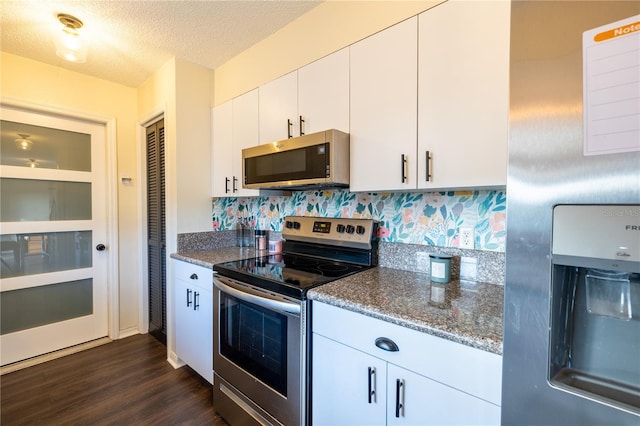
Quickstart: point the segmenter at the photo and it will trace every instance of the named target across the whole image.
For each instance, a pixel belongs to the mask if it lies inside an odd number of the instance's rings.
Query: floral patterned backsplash
[[[352,193],[346,190],[319,190],[313,191],[293,192],[291,196],[261,197],[213,198],[212,214],[213,230],[234,230],[239,218],[248,217],[254,227],[260,218],[269,230],[281,232],[285,216],[347,217],[373,219],[380,222],[380,240],[392,242],[450,247],[459,247],[459,230],[463,227],[473,228],[475,233],[475,250],[505,252],[506,230],[506,193],[499,191],[466,191],[426,193],[422,192],[396,193]]]

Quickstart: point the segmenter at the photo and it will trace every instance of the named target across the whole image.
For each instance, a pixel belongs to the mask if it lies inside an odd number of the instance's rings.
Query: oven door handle
[[[295,314],[299,316],[301,312],[301,308],[300,304],[283,301],[260,294],[254,293],[247,289],[238,289],[228,284],[221,282],[217,277],[214,281],[214,285],[220,289],[220,290],[241,300],[252,303],[270,310],[285,313]]]

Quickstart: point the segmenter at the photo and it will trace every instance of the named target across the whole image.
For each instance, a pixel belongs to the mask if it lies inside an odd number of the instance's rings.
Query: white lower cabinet
[[[379,359],[317,334],[313,332],[312,373],[312,425],[384,425],[386,416],[386,363]],[[373,393],[370,400],[369,395],[369,388]],[[371,378],[368,377],[371,370]]]
[[[359,425],[500,425],[501,360],[499,356],[362,315],[314,301],[312,311],[312,422],[313,426],[342,424]],[[389,350],[394,344],[398,350],[390,351],[380,348],[386,346]],[[383,343],[375,344],[378,338],[384,338]]]
[[[175,260],[175,320],[176,354],[181,360],[208,381],[213,384],[213,270],[184,262]]]

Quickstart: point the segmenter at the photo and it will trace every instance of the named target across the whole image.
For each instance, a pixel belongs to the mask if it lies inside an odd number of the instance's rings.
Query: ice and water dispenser
[[[640,414],[640,205],[559,205],[553,210],[551,313],[549,367],[549,382],[557,388]]]

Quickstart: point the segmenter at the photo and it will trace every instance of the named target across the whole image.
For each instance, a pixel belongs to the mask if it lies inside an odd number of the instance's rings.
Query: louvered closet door
[[[162,120],[146,128],[147,152],[147,220],[148,242],[148,280],[149,302],[149,333],[166,345],[166,256],[165,209],[165,192],[164,188],[165,172],[164,141],[164,121]]]

